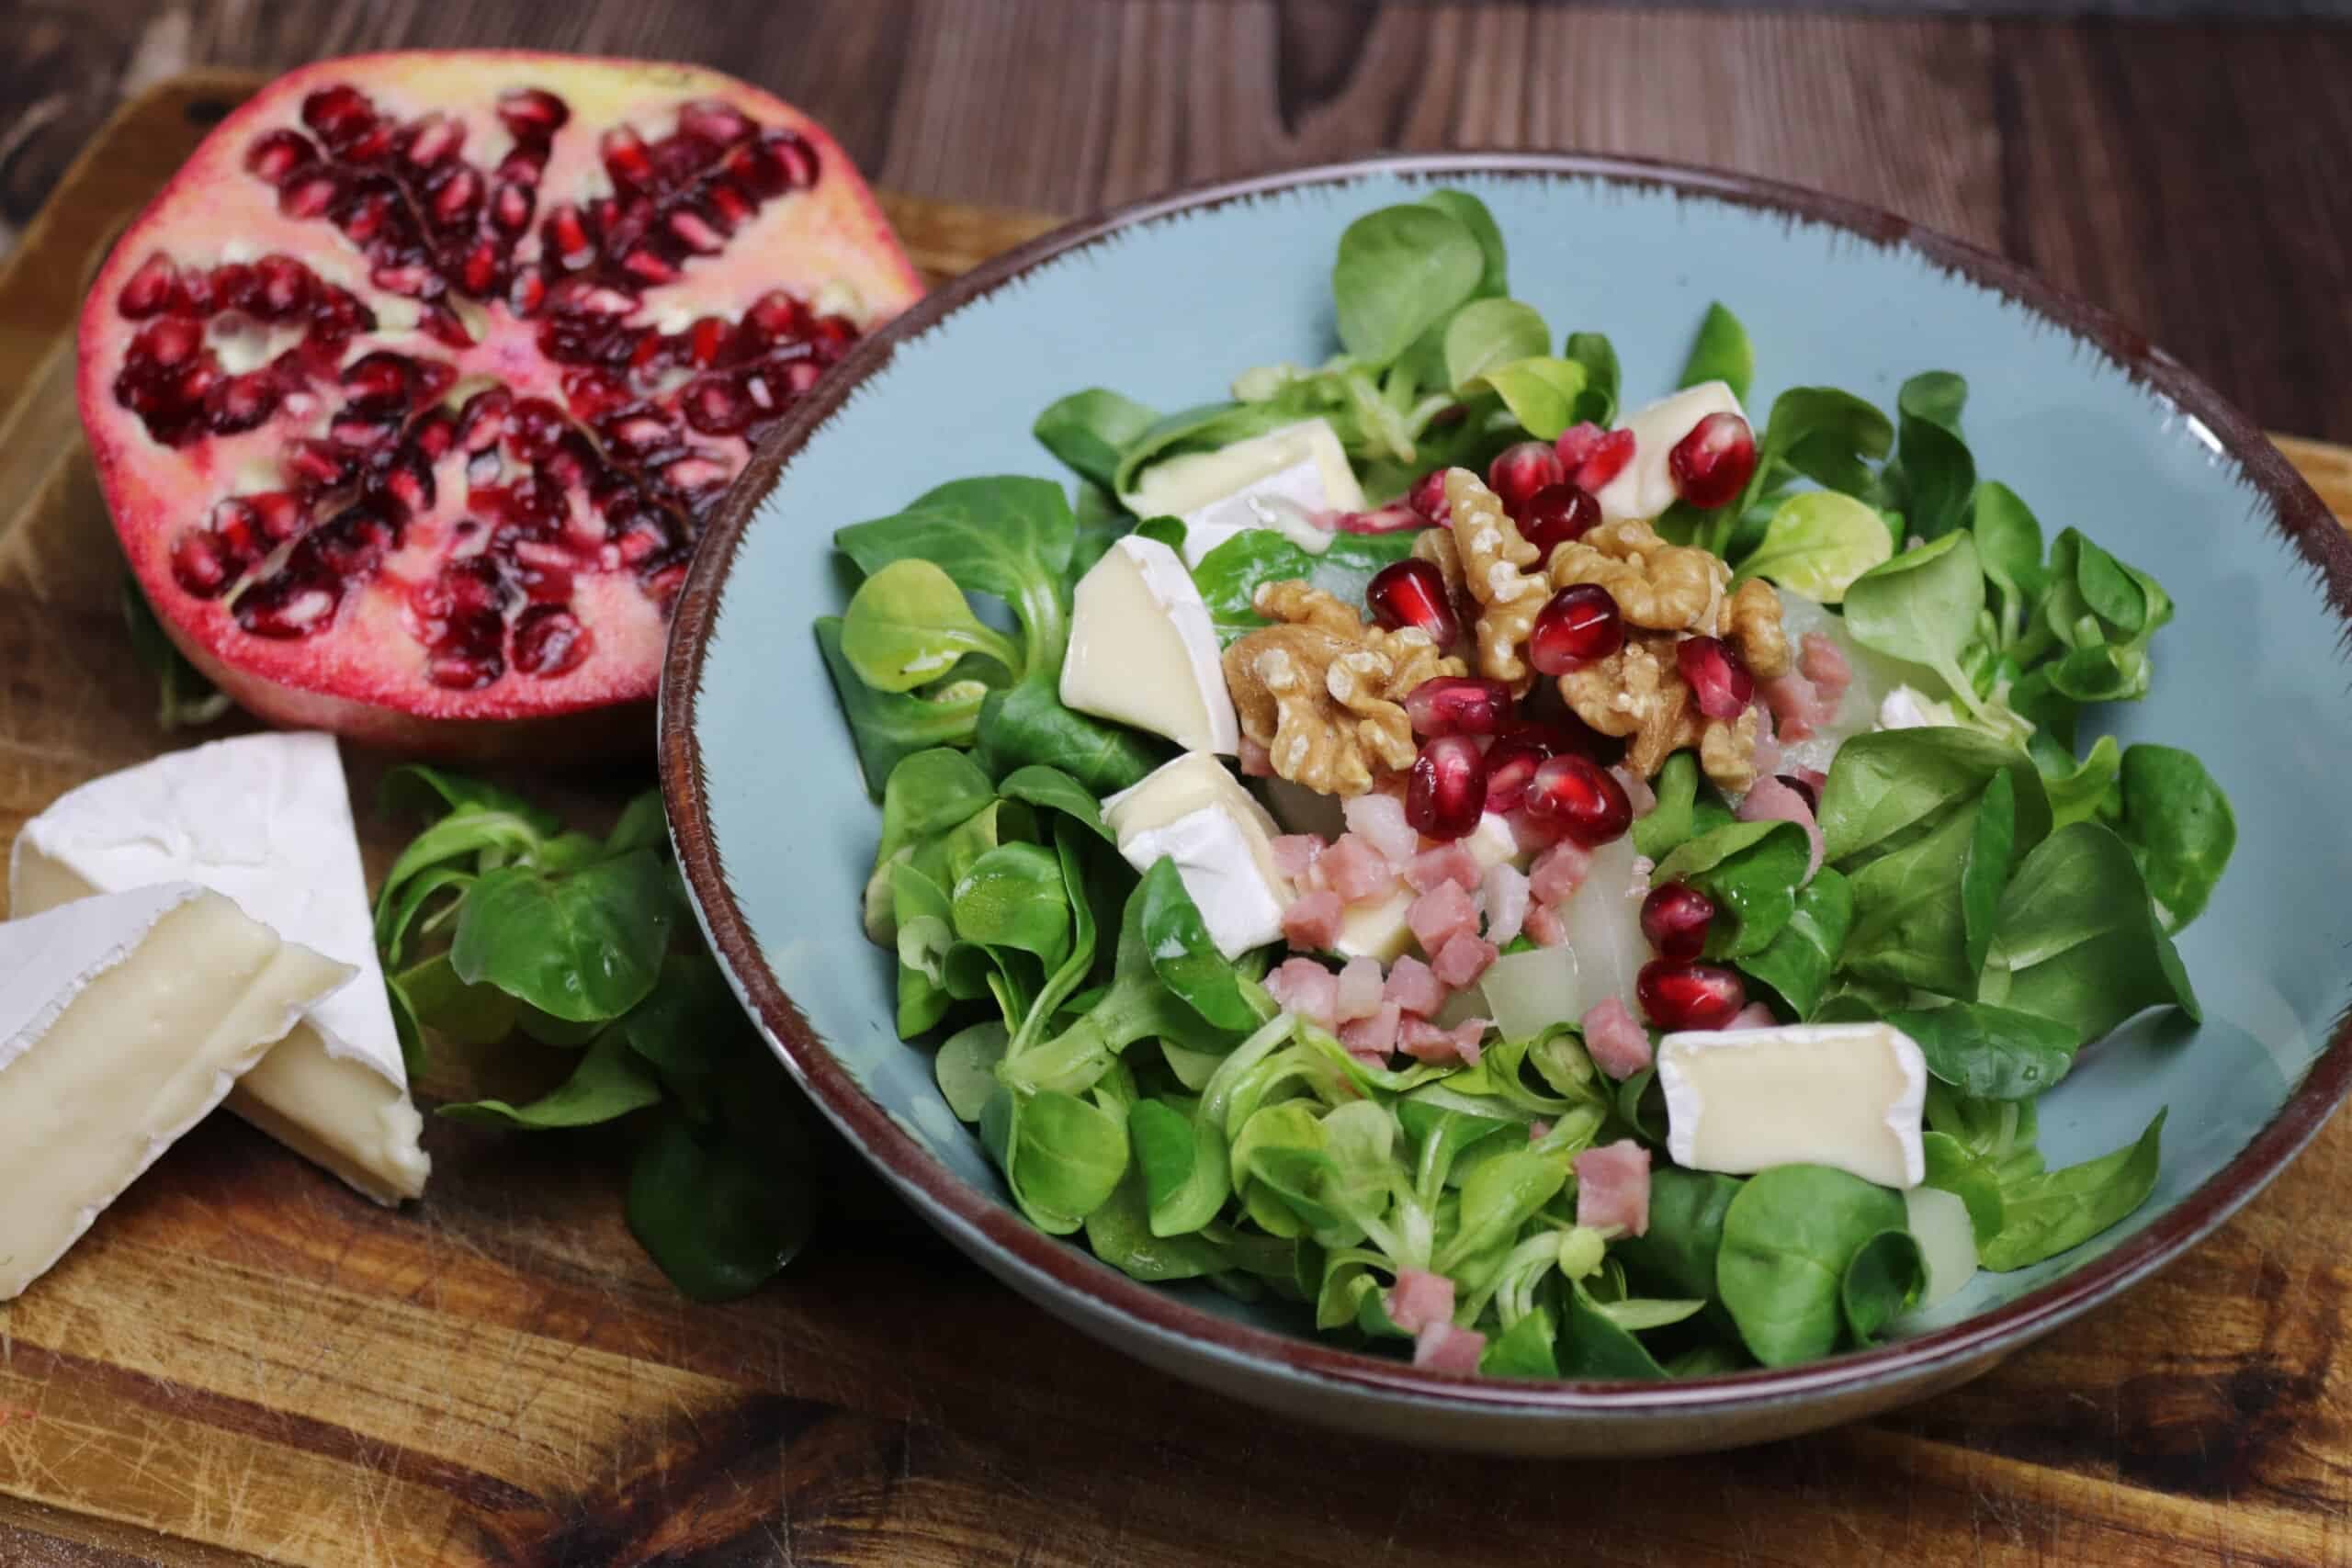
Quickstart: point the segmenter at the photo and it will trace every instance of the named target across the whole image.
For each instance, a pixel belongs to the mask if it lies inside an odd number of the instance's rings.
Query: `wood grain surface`
[[[501,43],[696,60],[742,73],[817,115],[878,184],[922,197],[1072,213],[1198,180],[1367,151],[1487,145],[1643,152],[1762,173],[1871,202],[2008,254],[2137,324],[2269,427],[2352,443],[2352,25],[2241,18],[2271,7],[2210,0],[2199,21],[1839,15],[1338,0],[707,0],[665,6],[639,0],[0,0],[0,223],[22,224],[122,92],[191,63],[282,67],[330,53],[400,45]]]
[[[824,1160],[825,1219],[808,1253],[757,1299],[717,1310],[683,1303],[645,1261],[621,1223],[616,1174],[597,1140],[521,1139],[435,1122],[430,1200],[399,1214],[371,1206],[225,1116],[184,1141],[33,1292],[0,1311],[0,1563],[9,1568],[629,1564],[1429,1564],[1566,1562],[1701,1568],[1838,1563],[2318,1565],[2352,1562],[2352,1373],[2335,1359],[2352,1320],[2352,1122],[2336,1122],[2266,1196],[2169,1272],[1959,1392],[1863,1426],[1734,1454],[1628,1465],[1539,1463],[1415,1453],[1296,1427],[1178,1384],[1067,1332],[951,1253],[836,1145]],[[165,746],[116,616],[117,557],[59,389],[71,383],[68,315],[97,248],[179,157],[235,83],[196,81],[142,99],[27,229],[0,289],[0,841],[64,788]],[[893,197],[889,209],[925,265],[944,273],[1035,231],[1037,218]],[[2340,512],[2352,513],[2352,452],[2283,442]],[[481,1077],[462,1060],[435,1071],[428,1096],[468,1093]],[[584,810],[636,780],[580,787]],[[397,835],[368,826],[376,869]]]

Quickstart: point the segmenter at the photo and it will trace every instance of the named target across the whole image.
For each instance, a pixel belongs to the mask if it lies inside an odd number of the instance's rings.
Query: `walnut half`
[[[1223,668],[1243,733],[1267,749],[1276,774],[1323,794],[1357,796],[1373,789],[1376,771],[1397,771],[1411,765],[1417,750],[1402,699],[1426,679],[1466,672],[1462,660],[1444,656],[1423,632],[1414,628],[1389,630],[1366,626],[1355,610],[1335,596],[1297,579],[1260,584],[1252,598],[1257,611],[1278,624],[1249,633],[1224,650]]]

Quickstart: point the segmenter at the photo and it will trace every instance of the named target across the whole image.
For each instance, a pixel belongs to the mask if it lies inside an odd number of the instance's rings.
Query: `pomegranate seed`
[[[204,529],[189,528],[179,535],[173,544],[170,558],[175,581],[194,597],[209,599],[220,596],[243,565],[219,535]]]
[[[484,194],[484,182],[478,172],[469,167],[460,166],[440,181],[429,193],[428,202],[435,218],[445,225],[454,225],[469,220]]]
[[[568,107],[553,94],[537,88],[519,88],[502,93],[495,109],[503,124],[520,141],[546,141],[570,119]]]
[[[142,356],[160,367],[173,367],[188,359],[202,344],[202,328],[196,323],[178,318],[165,318],[143,329],[133,341],[132,353]]]
[[[665,222],[669,231],[678,242],[694,254],[707,255],[717,253],[723,248],[725,237],[707,217],[692,208],[683,207],[673,209]]]
[[[1745,419],[1724,411],[1708,414],[1669,451],[1668,466],[1680,498],[1697,508],[1711,510],[1729,504],[1742,493],[1755,472],[1758,459],[1753,433]]]
[[[266,321],[279,321],[290,320],[309,308],[313,299],[315,279],[308,268],[291,256],[271,253],[254,263],[254,300],[245,307]]]
[[[1463,735],[1495,735],[1513,714],[1513,700],[1509,687],[1501,682],[1479,678],[1439,676],[1423,682],[1407,695],[1404,705],[1414,732],[1426,737]]]
[[[176,275],[175,265],[162,252],[156,252],[144,260],[126,282],[118,298],[118,309],[126,319],[140,320],[159,313],[170,304]]]
[[[1608,432],[1599,424],[1589,421],[1579,423],[1564,431],[1555,440],[1555,449],[1566,470],[1572,475],[1577,472],[1591,457]]]
[[[1541,552],[1538,559],[1547,559],[1555,546],[1579,538],[1602,520],[1600,505],[1590,492],[1572,484],[1544,486],[1531,498],[1518,522],[1522,536]]]
[[[1589,455],[1578,468],[1573,479],[1578,486],[1596,494],[1621,473],[1634,456],[1636,442],[1633,431],[1621,429],[1608,432],[1600,436]]]
[[[1486,761],[1475,741],[1466,736],[1442,736],[1425,742],[1412,767],[1408,781],[1405,808],[1408,823],[1429,838],[1448,840],[1461,839],[1476,829],[1486,807]]]
[[[1451,647],[1461,636],[1460,623],[1446,590],[1443,575],[1433,562],[1410,557],[1382,569],[1371,580],[1366,588],[1366,603],[1377,625],[1392,630],[1411,626],[1424,631],[1440,649]]]
[[[1407,502],[1411,509],[1431,524],[1444,525],[1450,522],[1450,505],[1446,498],[1444,469],[1433,468],[1416,480],[1408,492]]]
[[[288,178],[279,188],[278,205],[282,213],[290,218],[307,220],[319,218],[340,200],[345,188],[345,177],[334,170],[318,169],[307,174],[300,174]]]
[[[689,102],[680,108],[678,124],[681,130],[723,148],[753,136],[757,129],[753,122],[731,106],[719,100],[702,99]]]
[[[1517,739],[1502,739],[1485,752],[1487,779],[1486,810],[1497,813],[1510,812],[1522,804],[1538,767],[1553,754],[1537,743]]]
[[[552,603],[533,604],[519,616],[514,630],[514,663],[519,671],[544,678],[556,677],[575,669],[586,657],[592,645],[591,634],[568,607]]]
[[[335,145],[362,136],[376,123],[370,101],[354,87],[339,84],[314,91],[304,99],[300,115],[306,124]]]
[[[1578,583],[1564,588],[1551,597],[1538,613],[1533,623],[1527,651],[1528,661],[1540,674],[1561,675],[1617,653],[1624,645],[1624,629],[1621,612],[1612,595],[1599,584]]]
[[[754,213],[756,204],[742,191],[730,182],[722,179],[711,181],[704,187],[703,194],[714,220],[724,232],[731,232]]]
[[[1658,959],[1644,965],[1637,975],[1636,990],[1644,1013],[1655,1026],[1668,1031],[1721,1029],[1747,1004],[1744,984],[1736,971],[1727,966],[1682,960]]]
[[[1634,813],[1622,783],[1587,757],[1562,753],[1547,759],[1535,770],[1523,801],[1529,812],[1589,849],[1613,840],[1627,831]]]
[[[754,412],[747,398],[725,377],[715,376],[700,378],[688,388],[681,399],[681,407],[689,424],[704,434],[720,435],[740,434],[751,424]]]
[[[607,130],[600,139],[599,151],[605,167],[616,187],[625,192],[640,188],[651,181],[653,171],[641,139],[632,128],[622,124]]]
[[[659,285],[673,282],[682,275],[676,266],[650,247],[641,247],[629,253],[621,263],[623,269],[649,284]]]
[[[490,210],[492,222],[508,236],[519,235],[527,226],[536,204],[536,192],[528,186],[514,183],[505,183],[498,186],[491,198]]]
[[[1532,497],[1544,488],[1563,483],[1567,475],[1554,447],[1544,443],[1528,440],[1505,448],[1489,466],[1487,482],[1514,520],[1518,519]]]
[[[303,520],[300,502],[289,492],[280,491],[255,493],[243,498],[252,508],[265,535],[272,541],[281,543],[292,538],[299,533]]]
[[[1676,650],[1678,667],[1686,683],[1691,688],[1702,714],[1714,719],[1734,720],[1747,707],[1754,695],[1754,678],[1736,650],[1719,638],[1709,637],[1691,637],[1678,643]]]
[[[457,152],[466,138],[465,123],[433,111],[418,121],[405,154],[408,162],[420,168],[431,168],[439,164]],[[479,175],[468,169],[468,174],[479,181]]]
[[[1639,918],[1645,936],[1662,956],[1671,959],[1695,959],[1702,954],[1716,908],[1712,899],[1686,883],[1673,882],[1654,888],[1644,901]]]
[[[1818,818],[1819,805],[1818,791],[1810,781],[1794,774],[1781,774],[1776,776],[1778,781],[1799,795],[1804,801],[1809,813]]]
[[[247,171],[272,186],[281,185],[287,175],[317,161],[316,148],[308,139],[292,130],[281,129],[258,137],[249,147],[243,163]]]
[[[278,406],[279,393],[274,377],[266,369],[229,378],[211,389],[205,400],[208,427],[213,434],[227,434],[252,430],[266,421]]]
[[[542,242],[545,249],[564,270],[575,270],[583,266],[594,258],[594,244],[586,231],[580,209],[574,205],[567,203],[551,209],[542,227]]]

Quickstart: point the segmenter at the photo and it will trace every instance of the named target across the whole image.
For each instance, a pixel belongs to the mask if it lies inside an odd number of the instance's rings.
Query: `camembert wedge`
[[[280,937],[218,894],[180,883],[79,900],[40,915],[0,924],[0,1301],[13,1298],[49,1269],[136,1178],[223,1098],[301,1016],[347,983],[354,970]]]
[[[239,1082],[228,1103],[238,1114],[379,1201],[396,1202],[422,1193],[429,1172],[374,942],[372,919],[345,776],[334,739],[321,733],[265,733],[229,739],[167,755],[85,784],[62,797],[21,831],[10,860],[11,912],[21,918],[86,897],[169,882],[189,881],[232,898],[245,913],[354,968],[358,977],[295,1023],[277,1048]]]
[[[1668,1154],[1685,1168],[1743,1175],[1785,1164],[1819,1164],[1889,1188],[1910,1189],[1925,1179],[1922,1121],[1928,1073],[1917,1043],[1890,1024],[1802,1024],[1723,1032],[1683,1032],[1667,1035],[1659,1044],[1657,1071],[1668,1112]]]

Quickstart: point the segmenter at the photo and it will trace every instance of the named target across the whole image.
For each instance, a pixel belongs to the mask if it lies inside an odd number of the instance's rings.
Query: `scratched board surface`
[[[2352,1123],[2335,1123],[2272,1190],[2192,1258],[1965,1389],[1871,1424],[1746,1452],[1637,1465],[1568,1465],[1413,1454],[1288,1425],[1165,1380],[1065,1331],[960,1260],[834,1145],[823,1161],[827,1216],[808,1253],[757,1299],[718,1310],[684,1304],[643,1259],[623,1225],[608,1145],[519,1139],[435,1122],[429,1199],[400,1214],[369,1206],[232,1119],[218,1117],[175,1149],[54,1273],[0,1314],[0,1565],[302,1563],[336,1568],[458,1564],[1425,1563],[1577,1562],[1700,1567],[1833,1562],[2352,1564],[2352,1375],[2337,1366],[2352,1280]],[[65,184],[1,277],[0,540],[0,842],[63,789],[165,746],[115,609],[119,567],[71,415],[68,321],[97,250],[243,83],[218,77],[174,82],[132,107]],[[923,266],[941,276],[1036,231],[1025,216],[895,201],[891,213]],[[2340,510],[2352,510],[2352,453],[2289,444]],[[436,1067],[428,1099],[510,1087],[493,1062]],[[578,812],[604,811],[644,778],[623,772],[561,788]],[[379,871],[398,832],[369,822],[368,851]],[[355,761],[363,806],[379,769]]]

